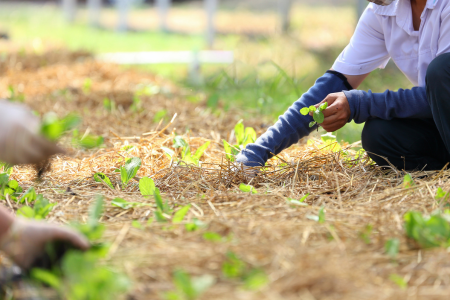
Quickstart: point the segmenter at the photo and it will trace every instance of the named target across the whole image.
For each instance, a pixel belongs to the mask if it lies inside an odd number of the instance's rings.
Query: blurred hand
[[[328,102],[328,107],[323,112],[325,118],[323,123],[319,125],[324,128],[328,132],[333,132],[343,127],[348,121],[351,115],[351,113],[348,101],[344,92],[329,94],[325,99],[314,107],[318,107],[325,102]]]
[[[89,243],[85,237],[73,230],[66,227],[39,221],[30,221],[20,218],[16,218],[11,226],[9,230],[0,242],[0,250],[2,251],[20,267],[25,270],[31,267],[36,260],[44,254],[46,244],[52,242],[65,242],[70,244],[75,248],[82,250],[86,250],[90,247]]]
[[[40,128],[39,118],[32,114],[30,110],[23,105],[12,103],[5,100],[0,100],[0,160],[13,165],[18,164],[31,164],[38,163],[57,153],[63,153],[63,150],[54,143],[47,140],[39,134]]]

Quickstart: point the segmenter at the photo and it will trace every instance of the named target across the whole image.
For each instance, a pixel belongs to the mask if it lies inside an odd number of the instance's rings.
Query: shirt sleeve
[[[438,56],[445,53],[450,53],[450,5],[447,3],[446,7],[443,10],[441,14],[441,21],[440,34],[438,42],[438,47],[437,56]]]
[[[370,4],[363,14],[351,39],[349,44],[338,57],[333,66],[333,69],[343,74],[350,75],[360,75],[369,73],[378,68],[384,68],[390,59],[390,56],[387,50],[381,23],[378,18],[382,16],[378,16],[374,13],[372,4]]]

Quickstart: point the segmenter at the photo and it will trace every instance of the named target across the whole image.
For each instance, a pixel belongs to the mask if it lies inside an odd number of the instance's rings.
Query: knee
[[[368,152],[377,153],[382,145],[383,126],[384,122],[380,119],[369,119],[365,124],[362,133],[361,140],[363,148]]]
[[[432,61],[428,67],[426,75],[426,83],[428,88],[441,84],[445,84],[447,85],[450,81],[450,53],[446,53],[437,57]]]

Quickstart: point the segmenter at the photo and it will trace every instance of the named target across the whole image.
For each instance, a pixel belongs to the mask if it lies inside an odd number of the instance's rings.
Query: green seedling
[[[253,186],[244,184],[245,183],[241,183],[239,187],[239,189],[243,192],[254,194],[257,194],[258,192]]]
[[[122,198],[116,197],[118,198],[113,199],[111,203],[114,206],[119,207],[126,210],[129,209],[137,207],[145,206],[149,206],[150,204],[143,203],[137,202],[129,202],[125,200]]]
[[[389,277],[390,280],[402,289],[406,289],[408,286],[408,284],[406,280],[402,277],[397,274],[391,274]]]
[[[385,245],[385,253],[393,259],[395,259],[397,256],[399,252],[400,244],[400,240],[396,238],[394,238],[388,240]]]
[[[221,235],[215,232],[205,232],[202,236],[204,240],[212,242],[222,242],[224,239]]]
[[[181,148],[181,158],[180,162],[184,164],[190,165],[194,165],[199,166],[201,158],[208,147],[209,147],[210,143],[209,141],[204,144],[198,148],[194,154],[192,154],[189,144],[180,136],[176,136],[173,141],[173,147],[177,149],[177,148]],[[162,147],[166,155],[171,159],[173,159],[175,154],[172,150],[165,147]]]
[[[324,122],[324,116],[323,111],[327,109],[328,105],[327,101],[316,108],[315,106],[305,107],[300,110],[300,113],[305,116],[311,113],[312,113],[313,119],[315,121],[310,122],[309,127],[311,128],[315,126]]]
[[[88,134],[81,135],[77,129],[76,128],[73,132],[72,143],[75,147],[76,146],[86,149],[90,149],[97,148],[103,145],[105,139],[101,136],[95,136]]]
[[[103,101],[103,105],[104,109],[110,112],[114,112],[116,109],[116,105],[115,101],[111,100],[110,99],[106,97]]]
[[[156,188],[155,189],[155,184],[152,178],[144,177],[140,179],[139,184],[139,188],[141,193],[144,197],[153,196],[155,192]]]
[[[85,94],[89,94],[91,92],[92,86],[92,80],[90,78],[86,78],[83,83],[82,88],[83,93]]]
[[[438,187],[437,192],[436,190],[435,200],[438,200],[440,202],[444,202],[448,201],[450,195],[449,193],[444,191],[441,187]]]
[[[406,174],[404,177],[403,186],[405,189],[414,187],[415,185],[414,180],[412,178],[411,174]]]
[[[130,288],[130,282],[128,278],[121,273],[113,272],[103,261],[108,252],[108,248],[101,245],[93,245],[91,249],[85,252],[74,250],[67,251],[62,258],[61,264],[55,265],[51,270],[43,269],[32,269],[30,275],[33,280],[38,283],[42,283],[53,288],[58,294],[60,299],[71,299],[75,300],[82,299],[88,300],[105,299],[113,299],[125,292]],[[90,209],[89,216],[87,224],[74,224],[74,226],[87,236],[89,240],[95,241],[102,237],[103,231],[98,229],[103,227],[98,221],[102,213],[103,205],[103,197],[98,195],[96,200]],[[51,249],[47,249],[51,253]]]
[[[365,228],[361,231],[359,232],[359,236],[366,244],[370,244],[371,243],[371,239],[370,237],[372,233],[373,229],[373,226],[369,224],[370,225],[365,226]]]
[[[230,145],[227,141],[223,140],[224,148],[226,154],[226,158],[233,163],[235,160],[235,156],[249,144],[255,142],[257,137],[256,132],[252,127],[245,127],[241,119],[235,126],[234,130],[236,138],[237,144],[235,145]]]
[[[131,158],[127,159],[125,165],[120,168],[121,179],[123,186],[123,187],[127,187],[128,184],[130,180],[136,176],[138,171],[141,167],[142,161],[139,157],[133,157],[135,158]]]
[[[298,200],[290,198],[287,199],[287,203],[291,205],[291,207],[300,206],[308,206],[308,204],[304,203],[304,202],[310,194],[311,193],[309,193],[305,195],[300,199]]]
[[[443,213],[437,212],[430,216],[423,216],[421,212],[411,211],[406,213],[404,217],[406,234],[408,238],[415,240],[421,248],[444,247],[450,247],[450,212],[448,209]]]
[[[41,134],[48,139],[52,141],[56,141],[60,139],[63,134],[77,127],[81,122],[81,118],[76,115],[69,115],[62,119],[59,119],[55,113],[49,113],[43,116],[41,128]]]
[[[267,284],[269,280],[265,272],[261,269],[253,268],[245,262],[240,259],[235,253],[229,251],[226,256],[227,257],[226,261],[222,265],[222,273],[225,278],[238,280],[242,283],[244,288],[250,290],[257,290],[261,288]]]
[[[163,119],[166,119],[168,115],[168,111],[166,109],[162,109],[162,110],[157,111],[154,116],[153,118],[153,122],[155,123],[159,122]]]
[[[7,173],[5,174],[11,175],[13,171],[13,166],[10,165],[6,163],[0,162],[0,170],[2,170],[2,173]]]
[[[108,187],[112,189],[114,189],[114,187],[109,177],[104,174],[104,173],[99,172],[94,174],[94,179],[96,182],[100,182],[107,186]]]
[[[38,195],[37,195],[35,200],[33,201],[34,203],[33,207],[28,206],[24,206],[19,209],[17,213],[17,215],[22,216],[26,218],[32,219],[41,220],[45,219],[50,212],[57,203],[49,203],[49,201],[40,194]]]
[[[311,220],[315,221],[321,224],[325,223],[326,220],[325,215],[325,211],[323,206],[322,206],[319,211],[318,215],[317,216],[313,215],[308,215],[307,218]]]
[[[17,197],[19,197],[20,193],[23,191],[16,180],[10,180],[9,175],[8,173],[4,173],[0,174],[0,200],[6,200],[7,196],[10,200],[17,201]]]
[[[192,232],[196,231],[200,229],[203,229],[207,227],[207,224],[196,218],[195,217],[191,223],[189,223],[185,224],[185,228],[188,232]]]
[[[192,277],[187,273],[181,270],[176,270],[173,275],[173,282],[175,287],[175,291],[171,291],[164,294],[164,298],[167,300],[194,300],[198,299],[201,295],[215,283],[215,278],[210,275],[205,275],[197,277]]]
[[[130,110],[136,113],[137,112],[139,112],[143,110],[143,106],[141,98],[139,96],[135,95],[133,98],[133,103],[130,107]]]
[[[18,93],[14,87],[15,86],[9,85],[8,88],[8,90],[10,94],[9,100],[14,102],[18,102],[23,103],[25,100],[25,95],[22,93]]]

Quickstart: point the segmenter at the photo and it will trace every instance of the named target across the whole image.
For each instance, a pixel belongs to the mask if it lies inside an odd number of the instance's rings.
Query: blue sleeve
[[[351,120],[353,120],[357,123],[362,123],[366,121],[370,118],[378,118],[386,120],[390,120],[394,118],[432,118],[432,113],[427,98],[426,87],[413,87],[415,88],[405,90],[401,89],[399,91],[395,92],[387,90],[383,93],[372,93],[371,91],[367,92],[358,90],[344,91],[349,103],[351,112]]]
[[[248,166],[264,166],[267,160],[293,144],[298,142],[302,138],[310,134],[316,127],[310,128],[309,123],[313,120],[311,116],[304,116],[299,113],[301,108],[317,104],[327,97],[331,93],[339,92],[352,89],[344,75],[335,71],[328,71],[324,75],[317,80],[314,86],[301,96],[279,119],[276,124],[270,127],[263,135],[258,138],[256,142],[247,146],[237,157],[236,161]]]

